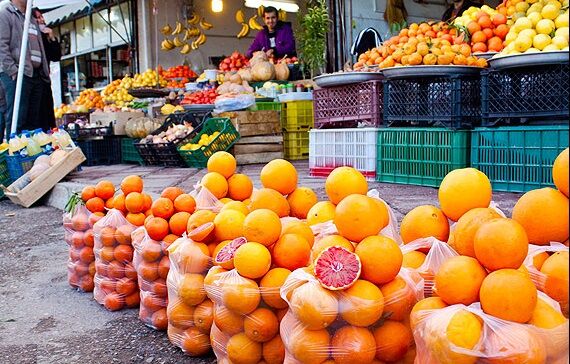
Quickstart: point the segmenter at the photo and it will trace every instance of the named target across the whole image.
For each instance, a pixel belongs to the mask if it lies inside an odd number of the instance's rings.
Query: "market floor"
[[[213,354],[205,358],[190,358],[168,342],[166,334],[149,329],[138,320],[137,309],[110,313],[92,299],[92,294],[79,293],[68,286],[66,273],[67,247],[63,239],[62,212],[54,207],[39,206],[28,209],[21,208],[3,199],[0,203],[0,362],[7,363],[215,363]],[[369,188],[377,188],[381,195],[392,207],[399,221],[413,207],[424,204],[437,204],[437,190],[432,188],[371,183]],[[320,198],[324,197],[324,180],[307,177],[306,164],[297,164],[300,175],[300,183],[315,188]],[[494,193],[494,199],[508,215],[520,194]],[[74,174],[66,183],[94,182],[97,172],[97,167]],[[199,179],[204,172],[185,170],[193,177],[179,179],[181,185],[189,187]],[[257,179],[261,166],[245,166],[241,171]],[[159,182],[156,173],[151,173],[155,179],[149,186]],[[98,171],[103,175],[104,167]]]

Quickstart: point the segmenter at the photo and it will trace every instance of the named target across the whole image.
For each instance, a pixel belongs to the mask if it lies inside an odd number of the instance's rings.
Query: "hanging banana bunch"
[[[194,12],[192,12],[192,14],[189,19],[188,17],[187,23],[190,25],[195,25],[199,23],[201,19],[201,18],[199,15]]]
[[[185,30],[185,28],[182,23],[181,23],[178,21],[177,20],[175,29],[173,30],[171,34],[174,35],[180,34],[181,32]]]
[[[172,32],[172,27],[168,24],[164,26],[160,30],[162,34],[166,36],[170,35]]]
[[[243,37],[247,36],[250,30],[250,25],[246,22],[245,13],[241,9],[237,11],[235,15],[235,19],[237,23],[242,25],[242,29],[238,32],[237,37],[239,39],[243,38]]]
[[[174,47],[182,47],[186,44],[185,43],[181,41],[178,37],[179,36],[175,36],[173,40],[172,39],[172,43],[176,46]]]
[[[278,12],[278,20],[285,22],[287,19],[287,12],[285,10],[281,9]]]
[[[199,22],[199,26],[203,29],[206,30],[210,30],[213,26],[212,24],[207,22],[203,17]]]
[[[257,19],[258,15],[256,14],[248,20],[248,27],[254,30],[258,30],[258,31],[263,29],[263,27],[258,23],[256,19]]]
[[[262,5],[260,5],[257,9],[257,13],[258,17],[263,18],[264,16],[264,11],[265,7]]]
[[[242,24],[245,23],[245,12],[244,14],[243,10],[239,9],[236,13],[235,15],[235,19],[238,24]]]
[[[191,46],[192,50],[196,50],[197,49],[203,44],[206,42],[206,36],[204,33],[200,33],[200,34],[196,40],[192,42]]]
[[[161,46],[161,50],[166,51],[170,51],[177,47],[168,39],[166,39],[162,41]]]

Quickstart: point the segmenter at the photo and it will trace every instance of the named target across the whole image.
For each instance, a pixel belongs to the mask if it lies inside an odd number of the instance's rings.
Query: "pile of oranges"
[[[99,215],[90,215],[90,212],[83,206],[79,206],[73,211],[64,215],[63,222],[65,233],[65,240],[69,247],[68,276],[68,283],[72,286],[84,292],[89,292],[93,291],[94,285],[93,279],[95,274],[95,259],[93,249],[94,245],[93,226],[94,222],[99,219]]]
[[[476,15],[476,20],[472,21],[467,24],[467,30],[470,35],[470,44],[473,53],[484,52],[499,52],[503,50],[504,46],[504,41],[510,29],[507,23],[507,17],[501,13],[497,13],[491,16],[484,11],[479,11]]]
[[[390,38],[380,46],[364,53],[359,56],[358,62],[354,65],[354,69],[360,69],[367,66],[376,66],[383,68],[398,66],[431,65],[465,65],[481,67],[487,67],[487,61],[473,56],[471,47],[464,41],[464,35],[460,34],[459,30],[443,22],[433,24],[425,23],[413,23],[407,28],[402,29],[399,34]]]

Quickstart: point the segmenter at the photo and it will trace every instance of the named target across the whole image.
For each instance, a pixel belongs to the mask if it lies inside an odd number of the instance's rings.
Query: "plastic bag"
[[[413,313],[413,318],[417,323],[414,329],[414,336],[417,347],[417,354],[416,363],[421,364],[493,363],[533,364],[548,363],[568,363],[568,321],[551,329],[542,329],[533,325],[521,324],[499,319],[483,312],[478,302],[467,307],[459,304],[436,310],[424,310]]]
[[[396,279],[379,287],[367,281],[359,280],[348,289],[333,291],[323,288],[308,268],[294,270],[281,289],[281,296],[288,304],[289,310],[281,322],[280,331],[285,346],[287,363],[309,363],[333,360],[337,363],[372,363],[374,359],[384,361],[413,360],[413,352],[406,355],[413,345],[412,332],[406,319],[413,306],[423,295],[423,285],[421,277],[414,273],[404,269]]]
[[[224,112],[246,109],[254,105],[255,105],[255,98],[254,94],[250,93],[245,93],[243,94],[232,94],[222,95],[217,97],[214,104],[215,106],[213,113],[217,114]]]
[[[138,275],[138,284],[140,288],[140,298],[139,319],[148,326],[158,330],[166,330],[168,325],[167,314],[166,310],[168,297],[167,292],[166,279],[169,271],[170,263],[166,249],[168,245],[163,242],[156,241],[149,237],[144,227],[140,227],[131,234],[133,246],[135,250],[134,254],[133,263]]]
[[[68,282],[70,286],[84,292],[92,292],[94,287],[95,263],[95,258],[93,249],[94,245],[93,224],[94,219],[91,218],[91,214],[84,205],[78,205],[73,212],[63,214],[63,224],[65,232],[65,240],[69,247],[69,258],[67,266],[68,270]]]
[[[424,279],[424,297],[431,297],[433,293],[435,275],[438,271],[440,266],[449,258],[459,255],[453,248],[446,243],[432,237],[415,240],[400,247],[404,255],[415,251],[423,254],[423,251],[429,250],[423,262],[418,268],[409,268],[415,271]]]
[[[380,235],[390,238],[398,243],[398,245],[402,245],[403,243],[399,233],[398,223],[395,215],[391,207],[383,199],[379,197],[379,192],[375,189],[368,191],[367,196],[374,198],[383,202],[386,207],[388,211],[389,217],[389,221],[388,225],[381,230]]]
[[[110,209],[106,216],[97,222],[94,226],[95,248],[94,247],[96,272],[95,277],[94,297],[97,302],[103,305],[110,311],[116,311],[121,309],[138,307],[140,300],[137,278],[137,273],[132,263],[134,251],[132,245],[131,234],[136,227],[128,222],[118,209]]]
[[[236,270],[226,271],[218,267],[213,267],[208,274],[208,284],[205,285],[208,296],[214,303],[214,325],[210,336],[214,352],[219,362],[225,362],[238,363],[242,362],[255,363],[263,361],[267,363],[283,363],[285,352],[282,340],[279,334],[279,324],[287,309],[287,304],[280,296],[280,286],[278,276],[282,276],[283,282],[290,271],[280,268],[275,268],[257,281],[243,277]]]
[[[178,347],[191,356],[201,356],[210,351],[210,331],[213,320],[213,304],[207,297],[204,287],[204,278],[212,264],[207,245],[194,242],[185,236],[178,239],[168,248],[170,264],[167,280],[168,296],[168,337],[172,344]]]
[[[224,204],[217,199],[208,189],[199,183],[194,186],[194,190],[189,193],[195,199],[196,203],[196,211],[201,210],[209,210],[218,213],[224,205]]]

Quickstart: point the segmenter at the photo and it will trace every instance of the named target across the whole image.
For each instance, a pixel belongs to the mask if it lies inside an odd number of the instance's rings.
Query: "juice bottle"
[[[8,148],[10,157],[11,156],[15,155],[19,155],[21,148],[22,150],[21,142],[20,138],[14,133],[11,133],[9,143],[9,148]]]
[[[38,144],[43,152],[47,154],[51,153],[53,149],[51,141],[51,137],[40,129],[35,129],[32,137]]]
[[[42,151],[40,146],[33,137],[31,137],[29,133],[24,133],[25,139],[26,137],[27,143],[26,148],[28,153],[27,153],[30,157],[41,153]]]

